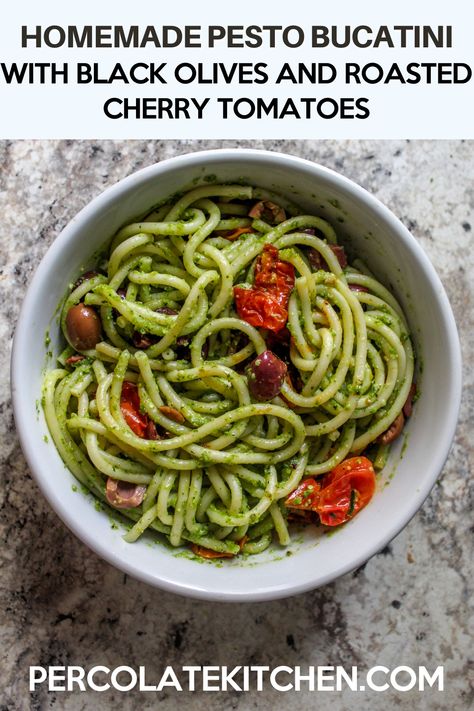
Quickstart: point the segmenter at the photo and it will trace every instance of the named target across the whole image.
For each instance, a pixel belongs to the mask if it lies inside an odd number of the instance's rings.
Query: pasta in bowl
[[[44,407],[50,432],[67,467],[95,495],[136,522],[124,538],[132,543],[148,528],[165,535],[174,548],[190,542],[195,554],[210,558],[260,553],[271,544],[274,532],[280,545],[290,544],[288,516],[298,521],[338,525],[350,519],[372,496],[375,478],[372,462],[381,470],[391,441],[400,433],[413,388],[414,356],[405,316],[392,294],[369,273],[363,262],[351,267],[330,223],[266,191],[249,186],[212,184],[199,187],[118,231],[100,271],[89,271],[79,277],[62,309],[61,326],[69,345],[59,357],[61,368],[49,371],[45,379]]]
[[[102,224],[99,204],[79,224],[81,235],[95,234],[87,251],[74,232],[61,256],[86,267],[68,271],[70,285],[61,311],[60,329],[49,328],[55,352],[44,373],[42,399],[48,430],[66,467],[105,508],[116,510],[129,521],[124,540],[86,497],[78,504],[90,530],[71,510],[71,494],[59,479],[64,470],[55,475],[55,491],[45,493],[73,529],[107,559],[144,580],[186,594],[223,599],[259,599],[279,596],[318,585],[362,561],[400,525],[400,515],[368,544],[351,546],[359,535],[385,518],[391,489],[398,497],[399,472],[387,490],[387,462],[400,457],[403,425],[411,413],[414,391],[413,315],[397,299],[402,287],[393,288],[394,270],[377,269],[377,254],[386,237],[380,227],[380,215],[364,227],[370,248],[338,226],[349,209],[356,231],[371,212],[364,193],[347,181],[305,161],[259,152],[225,151],[174,159],[175,173],[161,164],[136,175],[110,198],[118,214]],[[284,162],[285,176],[276,176],[271,184],[258,178],[265,166]],[[169,180],[156,204],[156,179],[161,169]],[[205,572],[193,563],[223,557],[223,563],[206,565]],[[426,397],[423,374],[423,396],[415,408],[414,423]],[[243,179],[242,160],[256,179]],[[154,536],[170,546],[149,548]],[[304,561],[318,561],[317,575]],[[100,256],[90,260],[92,249],[102,248]],[[321,534],[339,529],[335,539]],[[300,175],[299,191],[291,184]],[[39,478],[44,490],[50,484]]]

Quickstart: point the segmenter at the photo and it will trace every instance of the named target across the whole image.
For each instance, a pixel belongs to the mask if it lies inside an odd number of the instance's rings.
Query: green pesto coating
[[[292,540],[283,502],[305,476],[322,476],[346,457],[364,450],[382,435],[401,412],[413,379],[414,356],[407,322],[393,294],[362,268],[341,266],[336,254],[337,236],[332,225],[317,215],[305,214],[282,198],[246,185],[220,185],[212,180],[164,204],[139,222],[124,226],[111,240],[106,273],[86,274],[65,299],[60,323],[68,345],[44,380],[43,405],[52,439],[69,469],[102,505],[107,504],[106,484],[109,477],[145,488],[143,502],[121,512],[133,522],[124,538],[131,543],[147,532],[164,536],[172,547],[194,544],[227,556],[259,554],[275,540],[284,547]],[[248,387],[252,374],[244,366],[267,349],[267,333],[241,319],[235,309],[232,289],[236,283],[252,288],[255,263],[266,243],[277,246],[281,259],[294,265],[296,280],[288,304],[289,355],[294,381],[285,380],[278,395],[269,402],[254,402]],[[99,313],[102,327],[101,340],[92,350],[78,353],[69,341],[66,323],[67,310],[82,301]],[[122,396],[124,380],[137,386],[142,422],[155,425],[156,439],[135,431],[124,415]],[[252,206],[261,199],[279,203],[288,213],[278,225],[248,215]],[[388,447],[377,449],[376,466],[381,469],[387,460]],[[226,232],[241,228],[252,229],[233,241],[226,240]],[[320,266],[314,267],[317,252]]]

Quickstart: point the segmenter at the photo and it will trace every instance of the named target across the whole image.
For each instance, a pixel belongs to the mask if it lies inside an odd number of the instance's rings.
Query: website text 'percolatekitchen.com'
[[[161,670],[123,665],[112,668],[100,665],[89,667],[71,666],[31,666],[29,672],[29,688],[31,692],[45,686],[49,691],[88,691],[103,692],[112,689],[122,692],[137,691],[158,692],[168,689],[191,692],[248,691],[263,691],[270,688],[279,692],[300,691],[367,691],[384,692],[390,690],[405,692],[413,690],[423,691],[430,688],[440,691],[444,691],[444,669],[441,665],[429,670],[426,666],[413,667],[402,665],[390,668],[379,664],[363,671],[357,667],[329,666],[240,666],[167,666]]]

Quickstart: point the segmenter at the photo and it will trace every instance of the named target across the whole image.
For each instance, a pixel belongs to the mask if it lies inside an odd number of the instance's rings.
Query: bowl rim
[[[194,152],[168,158],[134,172],[107,188],[84,206],[68,223],[55,238],[38,265],[25,295],[15,329],[11,357],[11,389],[14,417],[21,446],[32,475],[49,504],[67,527],[84,543],[104,560],[137,579],[169,592],[200,599],[228,602],[245,602],[269,600],[296,595],[321,586],[357,568],[388,544],[407,524],[423,504],[441,472],[449,453],[456,429],[462,394],[462,364],[460,343],[454,316],[444,288],[433,266],[422,248],[401,221],[380,200],[357,183],[343,175],[318,163],[289,154],[274,151],[244,148],[221,148]],[[403,511],[376,541],[372,541],[349,562],[313,580],[301,582],[288,581],[283,585],[270,585],[258,591],[238,592],[225,592],[188,585],[184,582],[160,579],[159,573],[151,573],[124,560],[81,525],[64,505],[42,470],[42,464],[35,450],[33,441],[21,415],[25,394],[22,390],[21,367],[21,355],[28,343],[29,318],[35,309],[35,294],[61,251],[76,238],[75,232],[80,224],[98,211],[104,209],[132,187],[183,165],[204,165],[210,161],[224,163],[248,162],[255,159],[280,164],[284,163],[320,178],[364,204],[402,240],[429,281],[445,328],[450,337],[444,345],[451,368],[451,398],[445,405],[445,427],[440,453],[430,472],[420,481]]]

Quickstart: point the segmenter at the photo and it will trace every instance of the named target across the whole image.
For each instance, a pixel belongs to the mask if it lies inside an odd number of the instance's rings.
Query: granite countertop
[[[312,708],[349,710],[357,702],[366,711],[378,709],[470,709],[468,659],[474,649],[468,616],[473,588],[472,510],[469,506],[469,489],[474,447],[470,431],[474,420],[474,309],[473,305],[474,143],[457,141],[273,141],[269,142],[155,141],[21,141],[0,143],[1,270],[0,287],[1,376],[0,380],[1,486],[1,669],[0,709],[109,709],[159,708],[170,711],[184,704],[191,709]],[[294,598],[268,603],[227,605],[183,599],[148,587],[106,564],[79,542],[55,516],[32,481],[15,433],[9,391],[9,351],[21,301],[32,274],[49,245],[72,216],[100,191],[137,169],[176,154],[221,146],[247,146],[279,150],[312,159],[344,173],[374,193],[402,219],[429,255],[447,289],[460,330],[465,367],[464,398],[456,440],[440,480],[419,513],[393,542],[358,570],[321,589]],[[28,665],[143,665],[156,669],[172,664],[259,665],[358,664],[363,670],[376,664],[433,667],[445,663],[445,691],[407,692],[279,693],[275,691],[180,694],[170,689],[160,693],[61,693],[28,691]]]

